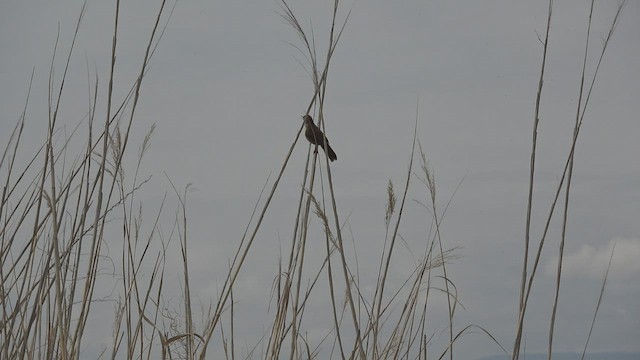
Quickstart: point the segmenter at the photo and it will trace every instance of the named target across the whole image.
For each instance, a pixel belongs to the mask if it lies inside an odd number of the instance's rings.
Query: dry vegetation
[[[130,134],[140,93],[149,63],[170,15],[162,2],[136,78],[128,96],[119,104],[112,97],[118,40],[119,2],[116,2],[111,63],[107,84],[89,78],[89,111],[85,122],[69,134],[57,127],[59,105],[65,94],[65,80],[73,52],[73,39],[58,81],[53,76],[59,54],[52,55],[47,136],[41,147],[26,162],[19,156],[29,98],[25,102],[24,112],[7,142],[0,163],[3,182],[0,212],[0,298],[3,310],[0,328],[0,358],[68,359],[81,357],[88,323],[91,319],[100,269],[106,261],[118,274],[113,297],[117,302],[115,313],[108,324],[113,327],[112,347],[103,350],[101,358],[206,358],[210,348],[223,349],[228,358],[308,359],[329,357],[343,359],[425,359],[433,331],[427,321],[427,306],[435,292],[445,294],[449,323],[447,348],[428,350],[441,358],[455,359],[455,345],[461,335],[473,330],[490,337],[505,354],[510,353],[479,325],[453,325],[458,303],[455,282],[446,271],[457,250],[448,248],[439,228],[449,203],[438,198],[436,181],[414,131],[412,151],[408,155],[406,179],[399,191],[389,181],[385,219],[384,249],[379,258],[379,269],[373,297],[362,293],[357,264],[348,260],[342,226],[344,219],[339,218],[330,163],[322,151],[309,150],[298,200],[296,219],[286,257],[281,262],[272,294],[265,294],[264,299],[273,298],[272,320],[259,344],[249,353],[238,350],[234,340],[234,288],[300,134],[293,140],[277,176],[260,207],[251,216],[253,225],[245,232],[235,254],[231,254],[229,271],[217,299],[211,299],[211,307],[203,314],[193,310],[189,276],[186,195],[173,188],[180,201],[172,234],[179,238],[182,260],[183,306],[179,314],[171,314],[162,308],[166,239],[159,230],[158,220],[162,207],[142,226],[143,213],[136,192],[146,182],[137,175],[152,134],[153,127],[137,149],[137,167],[123,171],[124,158],[131,153]],[[531,144],[530,179],[519,308],[510,358],[520,358],[523,323],[549,225],[558,204],[566,225],[575,149],[584,115],[597,74],[580,82],[574,134],[541,240],[530,239],[530,224],[536,156],[538,118],[553,11],[550,1],[544,45]],[[426,235],[425,248],[412,251],[420,256],[419,265],[402,285],[387,286],[408,191],[417,178],[427,188],[429,196],[425,201],[432,215],[432,231]],[[323,108],[331,62],[348,18],[335,0],[325,61],[316,52],[315,39],[303,29],[291,8],[283,0],[281,14],[301,40],[296,47],[309,62],[305,64],[315,88],[308,107],[324,130]],[[326,297],[334,327],[321,343],[307,343],[303,321],[308,298]],[[311,221],[319,221],[324,228],[326,253],[320,269],[305,268],[307,229]],[[119,229],[120,239],[110,239],[111,252],[118,248],[119,255],[105,256],[106,228]],[[554,319],[561,276],[565,231],[563,226],[553,315]],[[621,4],[597,63],[598,68],[620,16]],[[319,279],[329,281],[329,293],[313,292]],[[552,351],[554,320],[549,327],[549,355]],[[587,31],[584,58],[585,68],[591,34]],[[82,151],[71,149],[70,143],[84,143]],[[105,103],[105,113],[97,113],[98,103]],[[81,28],[82,14],[78,20],[76,35]]]

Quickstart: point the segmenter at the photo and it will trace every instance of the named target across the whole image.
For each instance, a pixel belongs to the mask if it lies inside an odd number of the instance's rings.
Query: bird
[[[306,130],[305,131],[305,136],[309,142],[315,145],[322,147],[328,155],[328,156],[331,161],[335,161],[337,158],[336,154],[329,144],[328,140],[325,136],[320,128],[314,124],[312,117],[309,115],[303,115],[303,119]],[[327,147],[325,150],[325,141],[326,140]]]

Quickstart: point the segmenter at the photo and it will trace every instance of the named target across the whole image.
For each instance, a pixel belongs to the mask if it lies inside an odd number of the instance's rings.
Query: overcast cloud
[[[464,177],[443,222],[442,234],[445,247],[461,247],[449,269],[463,305],[454,321],[459,330],[471,323],[486,327],[506,348],[511,349],[516,321],[525,222],[531,132],[542,49],[538,36],[545,31],[547,1],[406,1],[362,0],[343,4],[342,15],[352,12],[332,61],[325,107],[327,133],[338,156],[331,169],[341,219],[349,222],[349,249],[356,248],[364,291],[374,288],[377,264],[384,239],[385,189],[390,178],[399,190],[405,180],[417,107],[418,137],[435,172],[440,208],[444,207]],[[153,123],[157,128],[142,171],[153,178],[143,191],[145,207],[151,212],[171,187],[164,173],[180,188],[192,182],[194,190],[187,195],[191,245],[192,291],[197,303],[207,304],[215,298],[263,183],[279,170],[313,93],[312,83],[297,60],[305,61],[290,43],[300,44],[292,29],[280,18],[278,1],[232,1],[180,0],[177,5],[145,79],[135,125],[134,150]],[[577,147],[564,264],[564,274],[554,346],[558,351],[582,351],[609,258],[615,246],[609,281],[589,349],[595,352],[619,351],[640,352],[640,140],[640,1],[628,2],[599,73]],[[25,132],[30,135],[23,147],[32,150],[42,142],[46,128],[49,65],[59,23],[61,55],[68,50],[82,0],[5,0],[0,3],[0,139],[4,145],[23,108],[32,69],[35,74]],[[541,108],[532,236],[537,245],[568,151],[574,122],[588,10],[587,1],[572,0],[555,3],[545,87]],[[272,320],[268,308],[279,255],[289,244],[308,144],[299,141],[236,289],[240,351],[246,354]],[[90,0],[73,56],[61,120],[70,128],[81,122],[87,110],[87,71],[99,74],[103,93],[106,89],[114,3]],[[115,95],[122,100],[135,78],[159,1],[123,1]],[[561,223],[558,217],[552,224],[528,314],[525,333],[527,352],[545,352]],[[398,250],[389,283],[396,287],[407,277],[422,252],[430,223],[430,213],[414,200],[427,202],[427,189],[414,177],[400,233],[407,244]],[[308,29],[312,23],[321,55],[324,51],[332,1],[291,1],[292,8]],[[597,57],[616,9],[617,1],[597,1],[587,75],[591,79]],[[106,304],[96,314],[86,344],[88,355],[110,342],[113,304]],[[474,359],[498,353],[499,349],[481,334],[472,334],[459,341],[457,359]],[[319,341],[331,326],[325,301],[310,305],[305,318],[310,341]],[[446,300],[433,301],[434,355],[446,345]],[[324,256],[322,228],[314,218],[310,232],[309,269],[317,269]],[[180,297],[179,268],[168,265],[168,289]]]

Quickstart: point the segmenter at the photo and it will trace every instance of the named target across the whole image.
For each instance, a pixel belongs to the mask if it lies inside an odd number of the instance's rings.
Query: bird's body
[[[329,142],[319,127],[315,125],[312,118],[308,115],[304,115],[303,117],[305,128],[305,136],[309,142],[315,145],[322,147],[325,151],[331,161],[335,161],[337,158],[336,154],[329,144]],[[325,150],[325,141],[326,140],[327,147]]]

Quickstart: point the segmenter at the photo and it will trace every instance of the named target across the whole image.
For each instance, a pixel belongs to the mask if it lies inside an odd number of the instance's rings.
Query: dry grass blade
[[[547,356],[548,360],[551,360],[553,351],[553,343],[555,322],[559,297],[564,252],[568,215],[570,190],[572,181],[573,169],[574,162],[572,157],[569,164],[568,174],[566,186],[562,226],[561,237],[559,248],[558,261],[554,302],[552,308],[552,312],[549,329],[548,345]],[[583,59],[582,72],[579,89],[578,103],[574,129],[574,136],[576,136],[580,121],[580,113],[582,98],[584,90],[584,82],[589,46],[589,41],[591,33],[591,27],[593,11],[595,0],[592,0],[589,13],[586,37],[585,49]]]
[[[0,164],[0,168],[5,169],[5,159],[9,159],[0,215],[5,220],[0,231],[1,244],[0,248],[2,288],[1,301],[5,310],[2,320],[1,358],[8,358],[78,358],[92,304],[97,300],[93,296],[99,276],[98,263],[112,261],[100,253],[108,217],[120,205],[123,211],[124,236],[122,269],[125,280],[125,296],[116,315],[113,349],[114,355],[122,349],[121,345],[127,343],[127,352],[131,355],[133,346],[126,338],[141,339],[140,313],[146,310],[151,289],[155,286],[161,259],[157,257],[145,292],[139,291],[137,275],[148,249],[155,227],[139,257],[134,259],[135,244],[139,238],[142,207],[136,215],[132,210],[136,192],[147,180],[138,181],[137,170],[130,190],[124,184],[125,177],[121,163],[130,131],[122,131],[109,113],[106,117],[104,131],[95,137],[93,123],[97,108],[98,80],[97,74],[92,100],[90,79],[88,126],[86,149],[70,161],[67,156],[71,151],[72,138],[77,137],[82,121],[73,127],[70,133],[60,128],[63,99],[66,95],[66,81],[72,71],[70,64],[86,8],[85,1],[77,19],[70,46],[63,65],[62,77],[58,80],[54,76],[59,40],[57,37],[49,72],[47,137],[44,144],[17,177],[14,165],[29,101],[27,97],[23,114],[10,139]],[[116,4],[111,80],[113,81],[117,32],[118,4]],[[148,50],[136,86],[139,91],[151,55]],[[150,139],[149,135],[144,141],[139,157],[140,161]],[[41,155],[43,161],[40,169],[34,167],[35,159]],[[110,196],[103,196],[103,190],[111,180]],[[106,93],[111,110],[112,84]],[[126,335],[120,331],[121,320],[126,322]],[[129,95],[115,114],[127,106]],[[21,329],[9,337],[8,329]],[[134,102],[131,106],[130,124],[133,119]],[[24,242],[12,241],[17,238],[26,238]],[[130,200],[128,209],[124,207],[126,199]],[[150,43],[157,39],[153,31]],[[13,155],[7,151],[12,144]],[[33,222],[33,227],[28,229],[28,222]],[[109,162],[110,156],[118,161]],[[103,145],[99,152],[98,142]],[[9,233],[12,240],[7,241]]]
[[[581,360],[584,360],[586,352],[593,330],[596,321],[597,315],[601,305],[608,277],[612,262],[613,256],[615,252],[615,243],[611,252],[611,253],[603,279],[597,303],[594,312],[593,317],[587,337],[585,343],[581,357]]]
[[[412,173],[413,160],[415,151],[415,147],[417,139],[417,133],[418,115],[416,110],[416,116],[414,128],[412,145],[406,180],[402,199],[398,210],[398,214],[394,228],[384,266],[376,288],[376,292],[377,298],[373,299],[377,304],[375,307],[375,313],[372,326],[373,328],[373,343],[374,347],[372,351],[372,356],[376,358],[376,349],[378,341],[378,326],[382,312],[382,302],[390,264],[400,224]]]
[[[531,225],[531,217],[533,205],[533,198],[534,180],[536,160],[537,136],[539,121],[540,101],[543,88],[549,38],[552,14],[553,6],[553,1],[549,0],[548,5],[547,20],[545,34],[545,39],[543,43],[543,48],[542,61],[534,111],[534,120],[532,134],[532,144],[530,158],[528,198],[523,257],[523,265],[521,278],[519,304],[519,318],[516,328],[516,336],[512,356],[513,360],[518,358],[522,333],[522,324],[524,320],[525,304],[525,290],[527,278],[529,256]]]
[[[626,1],[619,3],[615,16],[609,28],[609,31],[602,48],[586,98],[577,122],[574,128],[574,132],[570,148],[559,183],[556,188],[554,198],[548,212],[542,236],[539,242],[533,265],[531,272],[527,279],[527,263],[528,253],[525,249],[525,256],[523,274],[521,286],[521,299],[512,358],[514,360],[519,358],[524,322],[528,301],[541,257],[542,250],[547,236],[550,225],[559,196],[564,186],[570,171],[574,157],[576,146],[584,116],[599,70],[610,40],[620,19],[621,13]],[[548,33],[552,7],[552,1],[549,2],[549,18],[547,28]],[[536,110],[540,104],[536,103]],[[571,188],[567,187],[567,194]],[[526,237],[528,238],[528,229]]]

